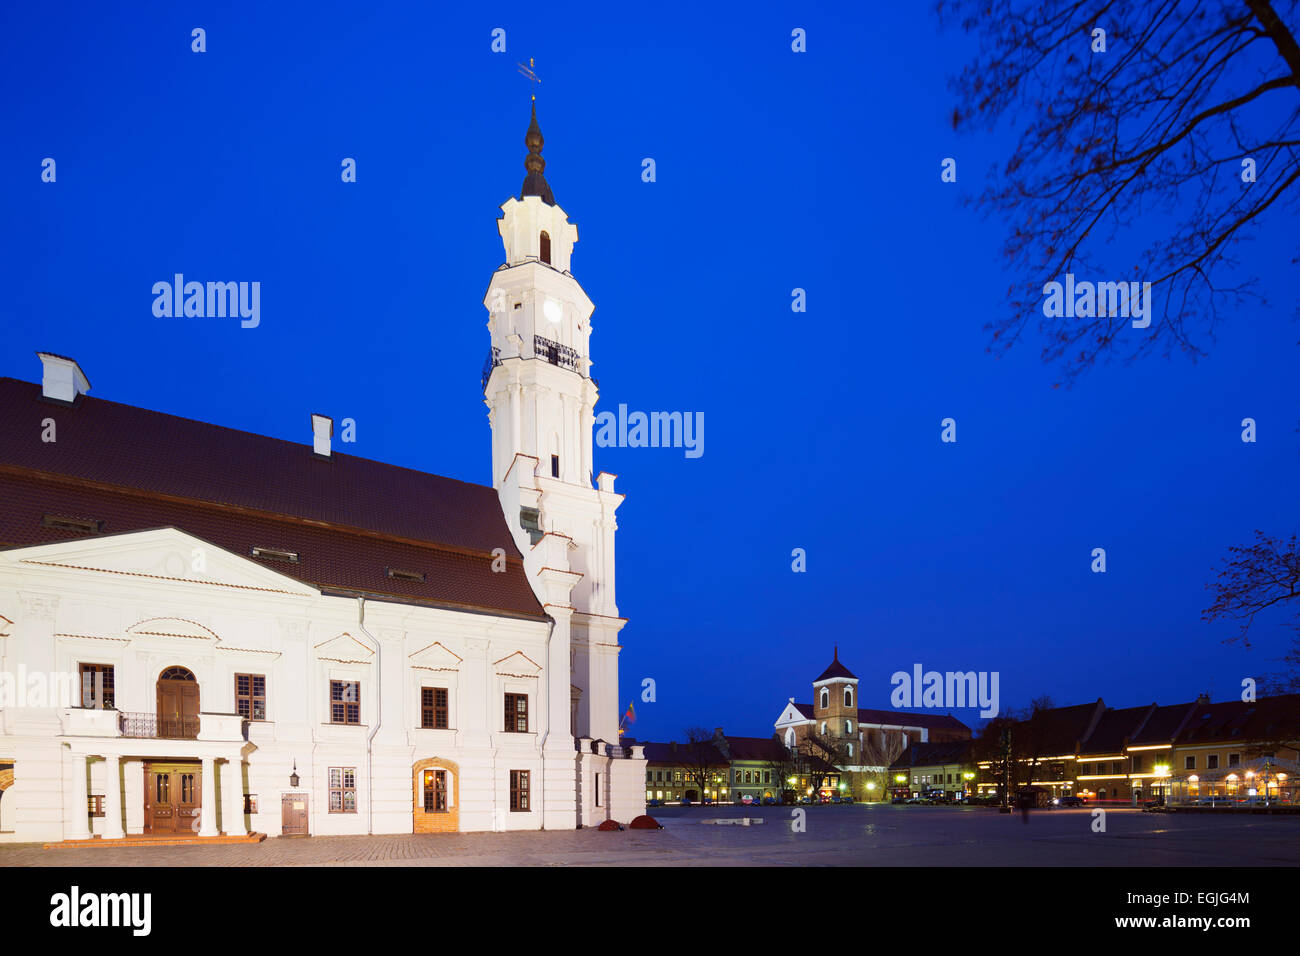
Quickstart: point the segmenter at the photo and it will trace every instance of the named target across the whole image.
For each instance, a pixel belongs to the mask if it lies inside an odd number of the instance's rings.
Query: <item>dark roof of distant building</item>
[[[841,678],[853,680],[857,679],[854,674],[845,667],[838,659],[838,648],[835,646],[833,660],[822,673],[814,682],[814,683],[837,678]]]
[[[710,766],[725,766],[728,762],[718,749],[710,742],[703,742],[695,744],[687,742],[645,742],[643,751],[648,764],[687,766],[699,762],[702,756]]]
[[[1148,746],[1171,743],[1196,705],[1191,703],[1168,705],[1158,705],[1152,708],[1151,713],[1129,740],[1129,746]]]
[[[71,406],[46,401],[39,385],[0,376],[0,537],[0,549],[94,538],[90,535],[42,526],[46,513],[102,520],[102,535],[173,527],[314,587],[400,601],[543,620],[547,618],[529,584],[495,489],[336,452],[325,458],[314,454],[311,443],[299,444],[83,395]],[[251,556],[253,546],[297,552],[298,563],[265,561]],[[503,547],[507,556],[507,572],[492,572],[492,551]],[[55,419],[57,441],[43,442],[40,422]],[[389,567],[424,573],[425,580],[388,577]]]
[[[962,764],[969,761],[972,745],[972,740],[962,740],[949,742],[931,743],[914,743],[907,747],[894,762],[889,769],[906,769],[912,767],[951,764]]]
[[[1108,708],[1101,716],[1092,732],[1082,744],[1080,754],[1099,754],[1117,755],[1121,754],[1129,739],[1142,725],[1155,704],[1148,704],[1129,708]]]
[[[908,711],[894,710],[859,709],[858,714],[859,723],[921,728],[922,729],[964,731],[969,732],[969,727],[950,714],[920,714]]]
[[[788,759],[788,751],[779,741],[773,738],[739,737],[726,735],[725,738],[732,760],[756,760],[773,761]]]
[[[1104,709],[1104,704],[1100,699],[1092,703],[1040,710],[1028,720],[1028,738],[1025,742],[1028,749],[1041,757],[1073,755],[1090,734]]]
[[[1195,704],[1177,739],[1179,745],[1242,742],[1263,742],[1300,739],[1300,695],[1291,694],[1259,698],[1255,701],[1231,701]]]

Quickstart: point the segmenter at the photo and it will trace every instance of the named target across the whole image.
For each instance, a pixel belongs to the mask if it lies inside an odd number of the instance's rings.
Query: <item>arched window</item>
[[[827,690],[823,688],[821,692],[820,706],[823,710],[829,707],[829,694]]]
[[[785,737],[785,743],[787,748],[793,750],[795,743],[795,733],[792,727],[787,729]]]
[[[824,720],[821,725],[821,734],[824,735],[826,734],[827,726],[826,722]]]
[[[844,691],[844,707],[852,707],[852,688],[846,687]]]
[[[844,730],[845,734],[852,734],[852,723],[850,720],[846,720],[844,726]]]
[[[543,263],[551,264],[551,240],[549,235],[546,231],[542,231],[540,235],[540,258]]]
[[[853,757],[853,744],[848,742],[847,747],[847,756],[851,758]]]

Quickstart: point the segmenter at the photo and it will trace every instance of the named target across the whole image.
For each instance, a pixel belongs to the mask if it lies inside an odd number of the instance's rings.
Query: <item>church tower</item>
[[[832,662],[813,683],[814,695],[813,713],[815,724],[815,732],[831,739],[844,741],[851,750],[847,755],[856,760],[859,756],[860,731],[858,725],[858,679],[838,659],[838,649],[836,646]]]
[[[599,386],[591,373],[591,318],[594,306],[570,270],[578,230],[558,204],[546,178],[542,136],[534,102],[526,137],[525,178],[519,195],[502,205],[498,225],[506,260],[494,271],[485,296],[491,345],[483,372],[483,387],[492,433],[492,478],[536,594],[556,624],[551,640],[548,749],[568,730],[569,758],[576,743],[579,754],[619,753],[618,634],[624,624],[615,601],[615,512],[624,497],[613,490],[615,476],[602,472],[593,480],[593,433]],[[637,778],[634,795],[644,808],[643,779]]]

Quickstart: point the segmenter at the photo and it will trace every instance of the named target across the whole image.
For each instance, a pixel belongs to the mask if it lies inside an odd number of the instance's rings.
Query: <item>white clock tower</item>
[[[574,803],[573,764],[578,764],[578,823],[598,822],[610,816],[624,822],[644,812],[644,762],[619,748],[618,635],[624,624],[615,602],[615,512],[624,497],[613,490],[615,476],[602,471],[593,482],[593,430],[598,391],[590,355],[592,303],[569,269],[578,230],[555,200],[544,174],[543,143],[534,105],[526,137],[526,176],[519,197],[507,200],[497,224],[505,249],[505,262],[494,272],[485,297],[492,346],[482,376],[492,433],[492,478],[534,589],[554,623],[545,670],[547,681],[544,706],[549,730],[545,745],[547,826],[558,825],[561,806]],[[559,769],[569,767],[566,794]]]

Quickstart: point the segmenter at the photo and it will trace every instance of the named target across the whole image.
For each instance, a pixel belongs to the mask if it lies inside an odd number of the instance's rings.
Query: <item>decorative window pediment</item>
[[[221,640],[214,631],[192,620],[170,617],[156,617],[137,622],[126,629],[126,634],[130,636],[182,639],[217,643]]]
[[[435,642],[409,655],[409,660],[412,667],[427,670],[456,672],[464,659],[451,651],[439,642]]]
[[[527,678],[537,678],[540,674],[543,668],[521,652],[516,652],[497,661],[493,665],[496,673],[500,676]]]
[[[350,664],[360,664],[369,663],[374,651],[346,631],[314,646],[317,659]]]

